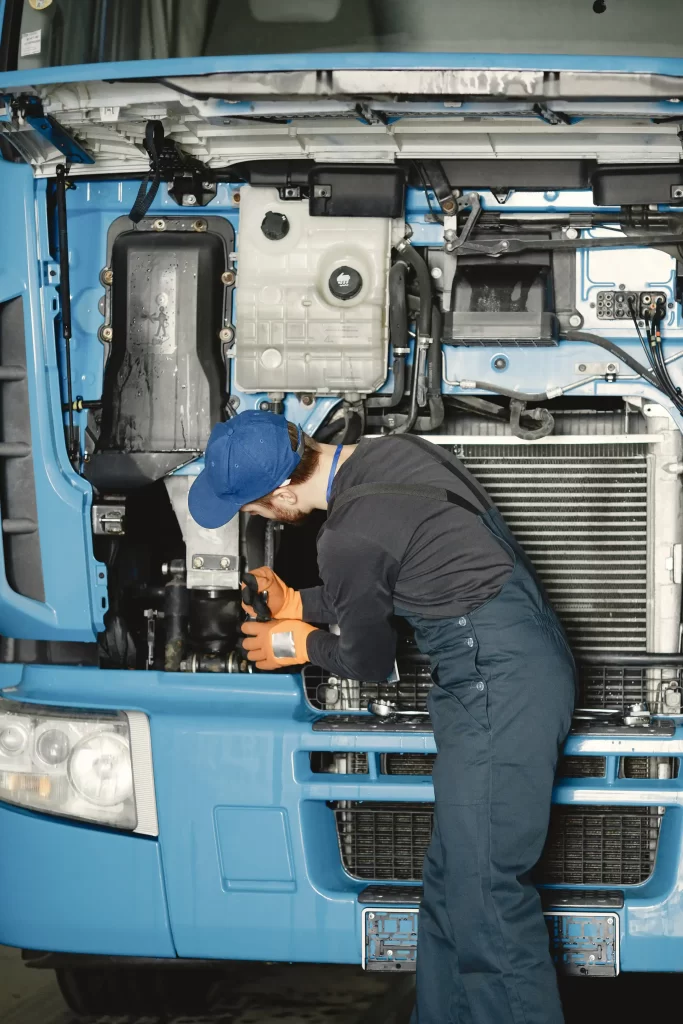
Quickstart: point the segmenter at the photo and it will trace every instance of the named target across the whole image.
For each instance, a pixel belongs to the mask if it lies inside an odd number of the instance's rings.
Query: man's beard
[[[269,500],[257,502],[257,504],[270,512],[275,517],[275,521],[289,525],[299,526],[304,524],[311,514],[296,510],[289,511],[276,506]]]

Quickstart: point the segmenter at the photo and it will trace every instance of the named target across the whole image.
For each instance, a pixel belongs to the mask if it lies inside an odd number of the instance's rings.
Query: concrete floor
[[[247,978],[240,986],[231,981],[228,992],[217,988],[215,1017],[175,1018],[177,1024],[267,1024],[407,1024],[412,999],[404,992],[397,991],[398,1001],[393,994],[397,984],[405,985],[407,979],[391,975],[366,974],[356,968],[301,965],[269,965],[256,980]],[[605,1024],[606,1020],[619,1019],[622,1024],[642,1024],[644,1014],[651,1016],[656,1009],[680,1005],[683,980],[679,975],[626,975],[616,979],[579,979],[562,985],[567,1024]],[[25,968],[18,951],[0,946],[0,1024],[76,1024],[76,1019],[67,1011],[52,971]],[[86,1024],[157,1024],[160,1018],[89,1017]],[[392,1000],[399,1005],[392,1008],[387,1003]],[[174,1024],[167,1017],[162,1024]]]

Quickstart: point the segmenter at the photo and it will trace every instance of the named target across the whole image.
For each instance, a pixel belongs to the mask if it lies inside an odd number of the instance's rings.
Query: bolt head
[[[220,568],[224,570],[229,569],[230,565],[230,558],[223,556],[220,561]]]
[[[153,221],[152,226],[153,229],[159,231],[164,231],[166,228],[166,224],[165,220],[160,218]]]
[[[507,365],[507,360],[503,357],[499,357],[494,360],[494,367],[499,370],[505,369]]]
[[[313,395],[302,395],[301,401],[304,406],[309,406],[313,404],[314,400]]]
[[[582,363],[578,364],[578,371],[581,372],[585,372],[586,370],[586,365],[585,363]]]
[[[574,314],[569,317],[569,323],[571,327],[577,328],[581,326],[583,321],[582,322],[582,317],[578,314]]]
[[[617,368],[616,364],[610,362],[607,366],[607,371],[610,372],[615,372]]]
[[[577,229],[573,227],[568,227],[565,232],[566,238],[571,239],[575,239],[579,237],[579,233]]]
[[[106,268],[102,274],[102,280],[105,285],[110,285],[113,281],[113,272],[111,268]]]
[[[444,230],[444,238],[449,241],[455,240],[456,236],[455,231],[451,229]]]
[[[104,340],[109,341],[113,338],[113,329],[110,327],[104,327],[101,332]]]
[[[234,332],[232,327],[224,327],[219,333],[219,337],[221,341],[226,342],[232,342],[234,336]]]
[[[197,204],[197,199],[195,195],[191,194],[187,194],[183,196],[183,205],[189,206],[193,206]]]
[[[264,400],[259,403],[259,409],[262,411],[269,411],[270,409],[270,403],[266,400]]]
[[[204,564],[204,559],[200,556],[194,556],[192,560],[192,564],[193,568],[197,569],[201,569]]]
[[[221,280],[224,285],[229,286],[234,284],[235,280],[235,273],[232,271],[225,271],[221,276]]]

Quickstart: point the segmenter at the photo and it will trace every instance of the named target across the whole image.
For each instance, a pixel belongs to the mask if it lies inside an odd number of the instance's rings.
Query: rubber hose
[[[442,394],[442,331],[443,317],[440,309],[434,306],[432,316],[432,341],[428,358],[427,377],[427,383],[428,403],[430,411],[430,430],[435,430],[442,425],[445,417],[445,409]]]
[[[526,402],[533,402],[548,401],[548,396],[546,392],[538,393],[525,393],[504,388],[486,381],[472,381],[475,389],[490,391],[502,396],[520,400]]]
[[[548,409],[543,408],[526,411],[526,402],[514,398],[510,403],[510,425],[513,435],[524,440],[536,440],[549,435],[553,432],[555,423],[554,418]],[[528,429],[521,426],[520,418],[523,413],[528,417],[540,421],[540,426],[534,429]]]
[[[420,299],[420,307],[417,324],[418,328],[418,334],[430,337],[432,320],[432,278],[426,262],[410,244],[406,243],[404,248],[399,251],[401,259],[407,262],[416,273]]]
[[[390,340],[394,349],[409,349],[408,321],[406,289],[406,272],[409,266],[404,260],[400,260],[392,265],[389,275],[389,326]],[[386,409],[396,408],[400,403],[405,392],[406,366],[405,355],[399,354],[394,357],[392,368],[393,372],[393,392],[389,395],[380,395],[368,399],[366,407],[370,410],[379,408]]]

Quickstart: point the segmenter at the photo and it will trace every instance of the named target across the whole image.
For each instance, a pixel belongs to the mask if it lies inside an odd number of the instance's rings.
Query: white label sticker
[[[103,122],[117,121],[119,116],[120,108],[119,106],[107,106],[103,107],[100,107],[100,120]]]
[[[41,53],[41,29],[21,34],[20,56],[25,57]]]

